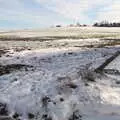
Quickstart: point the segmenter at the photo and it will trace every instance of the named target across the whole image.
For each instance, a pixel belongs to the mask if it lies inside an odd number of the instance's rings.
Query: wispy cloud
[[[101,8],[102,8],[109,5],[111,2],[112,4],[112,0],[107,1],[103,0],[93,0],[95,1],[87,0],[70,0],[72,1],[68,0],[50,0],[52,1],[46,0],[34,0],[36,1],[40,4],[41,4],[47,9],[57,12],[59,14],[64,15],[62,16],[66,17],[76,20],[83,21],[81,22],[89,21],[89,19],[93,19],[88,15],[96,13],[97,15],[101,13],[100,12],[99,10],[97,11],[95,11],[96,9],[97,8],[101,10]],[[92,13],[89,13],[90,12]]]
[[[67,24],[67,23],[79,21],[81,23],[90,23],[98,20],[99,21],[105,20],[112,21],[119,21],[120,19],[120,12],[119,14],[120,8],[120,0],[95,0],[94,1],[90,0],[8,0],[10,1],[4,0],[0,0],[0,25],[4,26],[5,22],[11,23],[10,27],[11,26],[16,27],[16,24],[19,24],[19,26],[24,27],[28,26],[29,27],[34,27],[49,26],[55,24]]]

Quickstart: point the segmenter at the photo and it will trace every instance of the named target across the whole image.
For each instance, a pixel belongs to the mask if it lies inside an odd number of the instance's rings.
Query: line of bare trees
[[[100,22],[99,23],[97,22],[93,24],[93,26],[98,27],[120,27],[120,22],[111,22],[104,21]]]

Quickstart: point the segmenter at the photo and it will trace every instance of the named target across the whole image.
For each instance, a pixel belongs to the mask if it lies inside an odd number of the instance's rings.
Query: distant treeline
[[[99,23],[98,22],[94,23],[93,26],[98,27],[120,27],[120,23],[114,22],[113,23],[104,21]]]
[[[97,22],[92,25],[94,27],[120,27],[120,22],[113,22],[103,21],[101,22]],[[72,27],[83,27],[92,26],[90,25],[84,24],[80,24],[78,21],[76,24],[71,24],[67,26]],[[62,25],[59,25],[59,24],[54,27],[62,27]]]

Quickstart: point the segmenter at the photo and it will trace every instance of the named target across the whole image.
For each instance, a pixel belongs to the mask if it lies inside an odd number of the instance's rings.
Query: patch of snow
[[[82,78],[81,74],[84,68],[90,70],[95,68],[102,64],[104,61],[118,50],[118,48],[112,48],[90,49],[83,49],[85,50],[78,49],[74,49],[54,49],[30,51],[16,52],[10,57],[4,56],[0,58],[0,64],[4,65],[13,64],[20,64],[31,65],[34,67],[27,70],[23,70],[15,71],[5,75],[0,76],[0,101],[7,103],[9,108],[10,114],[12,114],[16,112],[20,114],[22,120],[28,119],[28,113],[33,113],[37,120],[42,119],[42,116],[45,114],[49,115],[54,120],[67,120],[72,115],[74,111],[79,110],[80,113],[85,120],[103,120],[107,119],[112,120],[119,120],[120,114],[117,110],[119,109],[120,102],[120,94],[119,96],[120,88],[111,87],[112,80],[101,78],[102,79],[96,77],[96,82],[88,82],[88,86],[85,85],[85,81]],[[68,85],[77,85],[77,87],[73,88]],[[111,111],[107,110],[111,109]],[[109,83],[111,84],[106,84]]]

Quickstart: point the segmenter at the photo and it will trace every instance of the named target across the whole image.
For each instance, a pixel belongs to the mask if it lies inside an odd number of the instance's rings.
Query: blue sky
[[[114,22],[115,21],[119,22],[120,20],[120,0],[73,0],[0,0],[0,29],[15,29],[34,28],[40,28],[47,27],[58,24],[66,25],[67,24],[74,23],[78,22],[82,24],[91,24],[97,21],[107,20],[110,21]]]

